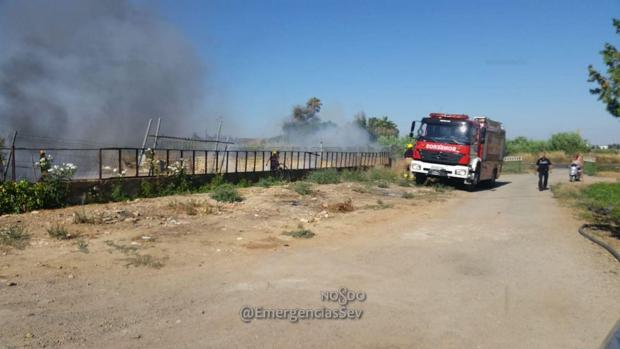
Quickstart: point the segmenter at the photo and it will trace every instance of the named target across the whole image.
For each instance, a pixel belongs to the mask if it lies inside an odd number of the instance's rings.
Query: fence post
[[[217,174],[218,173],[219,157],[219,151],[216,150],[215,153],[215,172],[213,173]]]
[[[258,152],[254,151],[254,159],[253,168],[253,172],[256,172],[257,157],[257,153]]]
[[[208,151],[206,150],[204,151],[205,155],[205,159],[204,174],[206,175],[208,172]]]
[[[195,161],[196,151],[194,150],[192,150],[192,175],[195,175]]]
[[[120,147],[118,150],[118,173],[119,177],[122,171],[122,150]]]
[[[102,178],[102,150],[103,149],[99,148],[98,153],[98,160],[99,170],[98,168],[99,176],[99,180],[103,179]]]
[[[136,148],[135,151],[136,169],[135,176],[138,177],[139,177],[139,149]]]
[[[245,154],[245,159],[244,172],[247,172],[248,158],[248,152],[246,149]]]
[[[226,172],[224,173],[228,173],[229,161],[229,151],[226,151],[226,156],[225,160]]]
[[[238,158],[239,152],[237,151],[235,151],[235,163],[234,172],[237,173],[238,171]]]
[[[168,173],[169,161],[169,149],[166,149],[166,173]]]

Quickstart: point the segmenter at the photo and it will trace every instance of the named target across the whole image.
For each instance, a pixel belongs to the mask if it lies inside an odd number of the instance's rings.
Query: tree
[[[386,116],[380,118],[372,117],[368,119],[363,111],[358,113],[354,117],[354,123],[363,129],[367,131],[373,141],[377,139],[382,136],[390,138],[391,137],[398,137],[399,133],[397,125]]]
[[[282,127],[284,132],[287,134],[308,134],[327,128],[336,126],[332,121],[323,122],[318,115],[322,106],[322,102],[317,97],[312,97],[306,102],[305,106],[300,105],[294,106],[292,112],[290,120],[284,123]]]
[[[521,136],[514,139],[508,140],[506,142],[506,149],[508,155],[512,154],[527,153],[537,153],[545,150],[549,148],[548,142],[540,140],[534,140]]]
[[[580,152],[584,152],[588,151],[590,147],[586,141],[576,132],[566,132],[562,133],[557,133],[552,135],[549,141],[549,150],[563,151],[567,154],[574,154]]]
[[[588,68],[589,74],[588,82],[596,82],[599,86],[590,90],[591,94],[598,95],[598,99],[607,105],[607,111],[615,117],[620,117],[620,52],[613,45],[606,43],[603,50],[600,52],[603,57],[603,61],[607,67],[607,77],[595,70],[591,64]],[[620,35],[620,20],[613,18],[613,24],[616,29],[616,33]]]
[[[376,138],[381,136],[392,137],[398,137],[399,131],[397,125],[393,121],[389,120],[387,116],[383,116],[385,117],[379,118],[371,117],[368,121],[368,129],[371,134]]]
[[[317,118],[319,113],[322,106],[322,102],[317,97],[312,97],[307,101],[305,106],[298,105],[293,108],[292,116],[293,122],[307,122],[311,121],[315,118]]]

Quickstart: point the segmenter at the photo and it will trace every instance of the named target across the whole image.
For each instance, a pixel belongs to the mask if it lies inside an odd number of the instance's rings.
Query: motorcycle
[[[579,181],[581,180],[581,169],[578,165],[573,163],[573,164],[570,165],[569,174],[569,180],[570,182]]]

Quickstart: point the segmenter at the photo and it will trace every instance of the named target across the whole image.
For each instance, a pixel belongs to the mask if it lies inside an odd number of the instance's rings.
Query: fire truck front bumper
[[[430,163],[425,162],[416,160],[412,160],[410,167],[410,171],[415,175],[416,173],[420,174],[424,174],[428,176],[439,177],[460,178],[465,180],[470,178],[471,170],[469,166],[461,165],[450,165]]]

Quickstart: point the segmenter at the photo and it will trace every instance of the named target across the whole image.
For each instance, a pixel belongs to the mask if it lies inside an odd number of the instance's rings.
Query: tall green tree
[[[394,138],[399,136],[399,131],[396,123],[391,120],[386,116],[379,118],[375,117],[367,118],[364,112],[358,112],[354,117],[354,123],[360,127],[368,132],[372,140],[376,140],[380,137]]]
[[[603,61],[607,68],[607,76],[594,69],[592,65],[588,66],[589,74],[588,82],[594,82],[599,86],[590,90],[591,94],[598,95],[599,100],[606,104],[608,112],[615,117],[620,117],[620,52],[613,45],[606,43],[603,50],[600,52],[603,57]],[[613,25],[616,29],[616,33],[620,35],[620,20],[613,18]]]
[[[575,132],[563,132],[559,133],[554,133],[548,141],[550,150],[563,151],[567,154],[571,155],[580,152],[585,152],[589,150],[589,146],[586,140],[581,137],[579,133]]]

